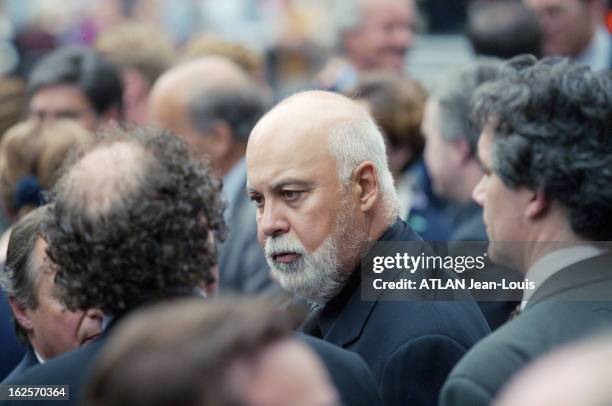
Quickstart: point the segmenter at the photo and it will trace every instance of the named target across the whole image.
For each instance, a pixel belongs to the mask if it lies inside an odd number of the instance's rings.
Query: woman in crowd
[[[68,120],[60,120],[43,123],[34,119],[16,124],[8,130],[0,142],[0,197],[10,217],[15,221],[42,204],[44,199],[44,193],[52,187],[58,175],[59,170],[66,159],[72,154],[77,154],[85,149],[93,140],[93,136],[74,121]],[[0,241],[0,262],[4,262],[10,229],[4,233]]]

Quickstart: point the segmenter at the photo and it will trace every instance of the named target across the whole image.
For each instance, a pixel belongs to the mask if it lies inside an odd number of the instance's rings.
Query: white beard
[[[317,304],[323,304],[337,294],[343,286],[346,278],[341,274],[337,252],[337,244],[335,236],[328,236],[320,246],[310,255],[298,239],[287,234],[275,238],[268,238],[265,245],[266,257],[271,269],[272,276],[280,283],[283,288]],[[272,261],[275,254],[290,252],[300,254],[299,258],[289,263],[281,263]]]
[[[324,304],[335,296],[343,288],[351,274],[351,270],[345,270],[339,256],[341,247],[352,254],[360,251],[368,236],[363,231],[358,231],[351,220],[349,203],[345,200],[341,205],[333,234],[327,237],[319,247],[312,253],[308,253],[300,241],[295,237],[286,234],[276,237],[271,237],[266,240],[265,247],[266,258],[271,270],[271,274],[281,285],[285,289],[300,296],[309,301],[319,305]],[[289,252],[300,254],[299,258],[289,263],[273,262],[274,255]]]

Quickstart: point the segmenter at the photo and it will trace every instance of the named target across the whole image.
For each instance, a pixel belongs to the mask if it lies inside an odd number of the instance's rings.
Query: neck
[[[530,268],[541,258],[548,253],[564,248],[585,242],[585,240],[574,233],[566,222],[560,224],[558,223],[550,224],[540,229],[538,233],[528,239],[524,240],[532,242],[525,247],[525,252],[521,269],[526,271]]]

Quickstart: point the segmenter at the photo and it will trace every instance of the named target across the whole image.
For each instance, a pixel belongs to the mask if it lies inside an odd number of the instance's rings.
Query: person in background
[[[425,161],[432,177],[435,193],[450,203],[448,209],[455,227],[448,238],[448,252],[454,256],[479,255],[487,249],[485,245],[488,240],[483,219],[483,209],[472,200],[472,192],[484,174],[476,154],[479,132],[470,121],[470,99],[480,85],[498,77],[502,66],[502,61],[495,58],[478,58],[475,62],[459,67],[440,81],[427,101],[422,128],[427,140],[425,148]],[[478,303],[492,330],[506,322],[517,303],[510,294],[503,297],[496,296],[497,300],[482,300]],[[495,281],[520,279],[514,272],[506,268],[490,266],[480,280]],[[481,244],[461,244],[466,241],[481,242]],[[481,292],[477,290],[472,292],[476,297]]]
[[[466,34],[476,55],[508,59],[523,54],[531,54],[537,57],[542,57],[542,32],[536,15],[518,0],[506,0],[491,2],[481,0],[473,3],[468,9]]]
[[[182,300],[162,306],[155,306],[139,312],[125,320],[108,342],[95,366],[85,397],[85,404],[89,406],[117,405],[182,406],[214,406],[233,405],[256,406],[335,406],[339,404],[339,397],[322,363],[311,349],[292,335],[292,322],[287,316],[269,304],[259,301],[234,298],[230,300],[218,300],[212,303],[192,299]],[[159,325],[167,327],[160,332]]]
[[[476,152],[479,135],[479,130],[473,126],[470,120],[471,97],[480,85],[496,78],[500,71],[502,64],[501,60],[490,58],[480,58],[474,62],[460,67],[449,74],[439,82],[428,99],[425,106],[422,130],[426,138],[424,157],[428,170],[431,175],[434,192],[453,204],[452,212],[455,229],[450,237],[451,240],[470,240],[479,241],[486,240],[486,233],[482,218],[482,209],[472,199],[472,191],[480,180],[483,174]]]
[[[407,55],[414,42],[417,17],[415,6],[413,0],[353,0],[336,2],[335,12],[340,58],[331,58],[318,76],[318,84],[325,89],[336,91],[345,92],[355,86],[360,76],[366,72],[380,70],[390,71],[400,74],[404,72]]]
[[[187,62],[209,56],[219,56],[227,58],[236,64],[254,79],[260,82],[265,81],[265,72],[264,63],[262,55],[255,51],[248,48],[240,43],[222,39],[211,34],[200,34],[192,37],[182,48],[181,57],[181,62]]]
[[[120,74],[114,66],[92,49],[81,47],[64,47],[53,51],[41,59],[34,67],[27,80],[28,108],[29,117],[37,119],[44,122],[61,118],[66,118],[76,120],[88,130],[95,131],[100,125],[113,121],[117,122],[123,120],[123,94]]]
[[[385,139],[390,170],[393,176],[398,194],[400,206],[399,214],[425,241],[447,241],[453,228],[444,211],[444,202],[433,193],[429,176],[423,161],[423,152],[425,141],[420,128],[428,92],[415,80],[392,73],[380,72],[365,74],[351,94],[359,101],[363,101],[379,126]]]
[[[138,124],[149,124],[147,112],[150,90],[157,78],[175,63],[175,51],[172,43],[166,34],[154,26],[136,22],[126,22],[109,28],[101,33],[97,38],[95,44],[95,49],[112,63],[119,71],[122,79],[123,97],[123,104],[125,121]]]
[[[0,77],[0,139],[8,129],[22,120],[26,112],[27,102],[24,82],[18,79],[9,77]],[[4,204],[0,198],[0,233],[3,233],[10,225],[11,219]]]
[[[605,26],[605,13],[606,7],[605,0],[523,0],[524,4],[535,12],[539,20],[543,36],[543,53],[547,56],[563,56],[568,57],[580,63],[590,66],[593,70],[612,69],[612,36]]]
[[[49,190],[53,186],[60,168],[69,155],[81,153],[93,139],[92,135],[76,123],[66,120],[59,120],[45,125],[32,121],[22,122],[10,128],[0,142],[0,200],[7,209],[7,214],[11,222],[17,221],[42,203],[44,191]],[[12,312],[8,302],[8,298],[3,292],[0,296],[2,316],[0,320],[0,330],[8,336],[1,341],[8,354],[2,360],[9,362],[12,356],[22,354],[22,349],[17,347],[11,325]],[[5,231],[0,239],[0,262],[4,263],[7,253],[11,232],[10,228]],[[36,301],[25,301],[30,305]],[[13,368],[10,368],[3,376],[9,373]],[[12,367],[16,365],[11,362]]]
[[[0,77],[0,138],[4,135],[5,131],[20,121],[25,113],[26,101],[25,84],[19,79],[8,77]],[[9,327],[11,323],[11,313],[8,300],[0,290],[0,346],[3,350],[4,355],[0,361],[0,381],[4,379],[15,367],[20,361],[25,351],[25,349],[17,340],[13,332]],[[5,206],[3,199],[0,199],[0,233],[4,233],[11,225],[12,219]]]
[[[78,155],[88,148],[93,141],[93,135],[77,123],[70,120],[59,120],[49,123],[42,123],[36,120],[29,120],[17,124],[8,130],[0,142],[0,197],[12,220],[15,221],[42,204],[44,200],[44,192],[51,190],[59,174],[59,170],[67,159],[73,155]],[[8,229],[0,240],[0,261],[4,261],[9,234]]]
[[[48,207],[44,206],[31,212],[20,220],[11,231],[5,268],[0,274],[0,285],[9,302],[13,317],[16,335],[28,348],[22,360],[6,379],[11,380],[16,378],[33,366],[44,363],[49,359],[78,348],[91,342],[100,336],[102,329],[102,313],[94,309],[83,311],[70,311],[58,300],[54,280],[56,273],[49,263],[45,251],[47,247],[42,230],[42,226],[48,214]]]

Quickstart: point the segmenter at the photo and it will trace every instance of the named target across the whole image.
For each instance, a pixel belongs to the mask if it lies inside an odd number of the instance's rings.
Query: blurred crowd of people
[[[313,0],[188,0],[22,1],[0,0],[0,242],[0,381],[12,385],[69,385],[70,399],[60,404],[113,405],[184,405],[321,406],[346,405],[596,405],[612,403],[612,394],[604,378],[612,341],[612,256],[603,241],[612,241],[612,4],[603,0]],[[503,300],[484,300],[475,289],[450,299],[426,297],[400,300],[388,292],[364,299],[368,279],[362,268],[370,254],[398,241],[413,243],[412,255],[466,256],[465,242],[484,242],[492,263],[483,279],[490,281],[538,280],[537,288]],[[419,276],[451,282],[468,276],[460,272],[423,269]],[[403,279],[409,272],[397,268],[380,276],[389,284]],[[21,400],[6,398],[0,404],[21,404]]]

